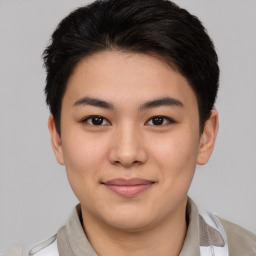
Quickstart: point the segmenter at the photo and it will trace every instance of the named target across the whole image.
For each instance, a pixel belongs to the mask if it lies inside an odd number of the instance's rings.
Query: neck
[[[149,256],[153,255],[170,256],[178,256],[182,248],[185,238],[187,229],[186,216],[186,201],[179,210],[169,216],[164,220],[142,230],[136,230],[130,231],[117,229],[109,226],[105,223],[100,223],[84,210],[82,208],[82,216],[86,223],[84,223],[84,229],[88,239],[99,256],[110,256],[115,255],[126,256],[130,255],[137,256],[145,255]]]

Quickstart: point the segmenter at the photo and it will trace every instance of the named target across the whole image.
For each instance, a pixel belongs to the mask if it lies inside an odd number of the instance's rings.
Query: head
[[[83,59],[101,51],[108,50],[114,50],[122,52],[141,53],[157,57],[165,62],[184,76],[188,81],[196,96],[199,110],[200,132],[202,132],[205,122],[209,118],[211,110],[213,109],[218,89],[219,71],[216,54],[213,44],[201,22],[194,16],[171,2],[166,0],[124,0],[120,1],[116,0],[108,1],[97,1],[89,5],[76,10],[62,20],[52,36],[52,41],[43,54],[47,73],[47,78],[45,90],[47,103],[54,118],[59,134],[61,133],[61,128],[60,124],[62,99],[66,89],[68,79],[79,62]]]
[[[169,1],[161,0],[111,0],[98,1],[74,11],[61,22],[52,36],[52,41],[43,54],[47,71],[47,82],[45,90],[51,113],[49,120],[49,127],[54,151],[58,162],[66,166],[68,178],[72,188],[81,203],[83,216],[114,227],[119,227],[126,230],[144,230],[171,217],[181,218],[185,216],[186,195],[194,174],[196,164],[204,164],[208,161],[214,145],[218,125],[217,114],[213,107],[217,92],[219,72],[216,55],[212,42],[198,19]]]

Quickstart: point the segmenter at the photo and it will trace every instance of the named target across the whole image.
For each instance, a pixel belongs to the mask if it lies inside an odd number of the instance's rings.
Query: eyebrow
[[[164,98],[159,98],[146,102],[139,106],[138,110],[141,111],[148,109],[162,106],[179,107],[184,107],[184,104],[180,101],[174,98],[168,97],[162,97]],[[89,97],[83,97],[75,102],[73,105],[74,106],[81,106],[88,105],[103,108],[111,110],[115,110],[116,108],[113,104],[100,99]]]
[[[184,106],[182,102],[174,98],[168,97],[164,97],[162,98],[154,99],[154,100],[146,102],[147,103],[142,104],[139,108],[140,111],[142,111],[146,109],[157,107],[164,106],[178,107],[182,107]]]

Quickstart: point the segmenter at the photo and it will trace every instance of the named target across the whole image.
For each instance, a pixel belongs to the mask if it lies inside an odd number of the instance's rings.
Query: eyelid
[[[110,123],[105,117],[98,115],[90,115],[88,116],[87,116],[80,121],[82,123],[86,123],[89,119],[97,117],[101,118],[107,121],[109,125]],[[99,127],[104,125],[96,125],[90,124],[88,125],[94,126],[98,126]]]
[[[153,116],[149,119],[148,119],[146,123],[148,123],[150,120],[154,120],[153,119],[158,117],[163,118],[163,119],[168,121],[168,124],[172,124],[176,121],[171,118],[166,116],[160,115],[155,115],[157,116]],[[100,115],[91,115],[87,116],[80,121],[81,123],[85,123],[90,119],[96,117],[97,117],[101,118],[105,120],[111,125],[111,123],[104,117]],[[167,124],[155,125],[152,124],[152,126],[156,126],[160,127],[165,125]],[[99,127],[104,125],[100,124],[102,125],[96,125],[90,124],[89,125],[93,126],[97,126]]]
[[[168,120],[168,124],[174,124],[175,122],[176,121],[171,118],[166,116],[161,115],[157,115],[152,117],[145,123],[147,123],[151,120],[157,117],[164,118],[162,119]],[[155,126],[157,126],[160,127],[165,125],[152,125]]]

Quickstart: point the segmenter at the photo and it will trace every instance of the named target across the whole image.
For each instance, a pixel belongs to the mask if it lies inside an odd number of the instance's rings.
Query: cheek
[[[192,134],[195,134],[187,130],[186,132],[182,132],[182,131],[170,134],[171,135],[160,138],[153,143],[151,152],[153,156],[154,155],[160,170],[162,170],[162,177],[166,178],[167,175],[169,181],[174,180],[178,178],[184,179],[184,178],[193,176],[195,168],[198,151],[198,138]]]
[[[104,141],[96,138],[94,135],[89,135],[69,132],[62,144],[64,160],[65,165],[69,182],[74,192],[78,198],[80,197],[78,193],[87,194],[83,192],[91,189],[91,187],[98,183],[99,180],[100,170],[104,169],[101,167],[104,163],[106,149],[106,145],[104,145]]]
[[[152,205],[156,206],[157,205],[162,209],[161,214],[167,214],[175,210],[184,201],[193,178],[196,165],[196,159],[198,148],[198,138],[191,132],[187,130],[185,133],[183,129],[170,133],[167,137],[167,134],[161,137],[159,135],[157,140],[152,141],[150,152],[154,166],[157,171],[157,175],[159,183],[158,189],[157,189],[155,194],[151,196]],[[153,212],[158,208],[154,207],[150,210]],[[169,208],[165,206],[169,204]]]
[[[68,179],[71,187],[74,193],[80,202],[86,202],[87,205],[94,205],[94,193],[91,191],[96,191],[99,181],[101,172],[104,168],[103,166],[105,157],[106,149],[106,142],[98,137],[97,139],[94,135],[87,135],[83,133],[73,133],[73,134],[69,131],[68,135],[65,139],[62,144],[64,160]]]

